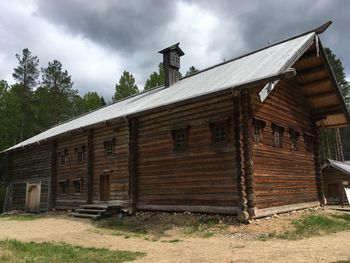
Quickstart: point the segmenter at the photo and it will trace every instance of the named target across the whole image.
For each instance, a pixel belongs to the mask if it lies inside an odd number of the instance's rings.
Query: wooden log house
[[[6,209],[26,209],[30,211],[46,211],[51,208],[62,209],[73,209],[82,204],[107,203],[120,205],[132,212],[138,209],[170,211],[185,211],[228,214],[237,215],[242,220],[287,211],[320,205],[323,201],[323,190],[318,145],[318,129],[323,128],[334,128],[348,125],[350,117],[319,38],[330,24],[330,21],[318,28],[206,69],[192,75],[179,79],[180,57],[184,55],[178,44],[162,50],[165,73],[165,85],[125,99],[51,128],[4,151],[8,161],[7,171],[12,179],[7,194]]]
[[[344,188],[350,188],[350,161],[342,161],[344,162],[328,159],[322,167],[323,181],[325,193],[326,203],[332,205],[349,204],[349,200],[347,199],[346,194]]]

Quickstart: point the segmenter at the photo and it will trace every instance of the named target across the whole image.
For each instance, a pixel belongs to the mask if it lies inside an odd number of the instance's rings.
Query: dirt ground
[[[297,241],[272,239],[267,241],[259,241],[256,236],[262,233],[278,232],[289,228],[292,220],[300,217],[306,212],[296,212],[275,217],[256,220],[247,225],[239,225],[231,222],[228,227],[207,238],[184,235],[177,226],[166,231],[164,235],[157,240],[147,239],[143,236],[133,236],[113,235],[98,228],[87,219],[71,218],[63,214],[48,214],[41,218],[30,221],[18,221],[0,217],[0,239],[15,239],[23,241],[46,242],[62,242],[89,247],[102,247],[110,249],[124,250],[145,252],[147,255],[134,262],[210,262],[332,262],[350,259],[350,232],[343,232],[298,240]],[[168,241],[177,239],[180,241],[172,243]],[[176,216],[183,219],[182,214]]]

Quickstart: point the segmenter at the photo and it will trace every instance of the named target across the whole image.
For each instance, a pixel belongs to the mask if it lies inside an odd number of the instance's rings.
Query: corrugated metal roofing
[[[350,175],[350,161],[346,161],[342,162],[329,159],[328,158],[329,165],[336,169],[337,169],[349,175]]]
[[[315,33],[310,33],[305,35],[289,40],[237,59],[213,67],[181,80],[168,88],[161,87],[129,98],[100,109],[67,122],[49,129],[14,146],[6,150],[6,151],[32,144],[57,136],[61,134],[109,120],[129,115],[163,106],[204,95],[231,88],[244,84],[253,82],[268,76],[277,74],[282,72],[294,64],[294,63],[313,42]]]

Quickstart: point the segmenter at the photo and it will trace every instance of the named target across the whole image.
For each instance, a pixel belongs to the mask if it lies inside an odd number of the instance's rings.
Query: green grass
[[[42,218],[41,217],[40,215],[30,214],[24,214],[22,215],[10,215],[0,216],[0,219],[3,218],[10,220],[23,221],[30,221],[38,219]]]
[[[120,235],[124,235],[129,237],[128,234],[144,235],[147,234],[147,230],[146,230],[145,226],[140,223],[126,221],[126,220],[115,218],[109,218],[96,222],[96,226],[99,228],[116,231],[116,233],[114,234]]]
[[[350,230],[350,214],[336,214],[334,215],[320,214],[313,213],[298,220],[293,221],[293,229],[280,234],[274,233],[270,233],[258,236],[258,240],[266,240],[270,238],[275,238],[296,240],[313,236],[325,234],[336,233],[336,232]]]
[[[198,219],[197,221],[190,225],[185,228],[185,233],[189,235],[193,235],[194,236],[207,238],[213,236],[214,234],[215,233],[211,230],[219,224],[219,220],[215,219],[210,219],[204,218],[206,219]]]
[[[87,248],[65,244],[39,243],[26,243],[14,240],[8,240],[4,241],[0,241],[0,262],[17,263],[42,263],[46,262],[55,263],[64,262],[68,263],[75,262],[93,263],[97,262],[101,263],[108,262],[120,263],[134,260],[138,257],[146,255],[144,254],[146,253],[125,251],[112,251],[107,249]]]

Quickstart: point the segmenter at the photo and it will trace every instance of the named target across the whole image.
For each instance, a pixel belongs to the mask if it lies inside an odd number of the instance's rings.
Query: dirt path
[[[342,232],[321,237],[317,237],[296,241],[273,240],[265,241],[240,240],[227,237],[193,238],[187,238],[179,237],[182,241],[175,243],[169,243],[158,241],[154,242],[146,240],[141,237],[131,237],[126,239],[124,236],[116,236],[98,233],[95,232],[95,227],[87,220],[74,219],[63,216],[52,218],[44,218],[31,221],[19,221],[4,219],[0,219],[0,239],[15,239],[23,241],[29,241],[42,242],[46,241],[61,242],[91,247],[102,247],[112,249],[136,251],[140,251],[148,253],[145,257],[141,258],[135,262],[219,262],[331,262],[350,259],[350,232]],[[172,239],[177,237],[171,236]]]

